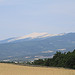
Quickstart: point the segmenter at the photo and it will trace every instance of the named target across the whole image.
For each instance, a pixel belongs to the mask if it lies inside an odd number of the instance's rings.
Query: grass
[[[19,65],[9,64],[0,63],[0,75],[75,75],[75,70],[68,69],[60,68],[53,68],[39,67],[33,67],[29,66],[31,67],[27,66],[23,66]]]

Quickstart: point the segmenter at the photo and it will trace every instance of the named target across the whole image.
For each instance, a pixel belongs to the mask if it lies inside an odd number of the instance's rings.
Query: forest
[[[31,63],[34,65],[44,66],[57,67],[61,67],[68,68],[75,69],[75,50],[71,51],[73,52],[68,51],[70,52],[63,52],[65,53],[57,52],[55,53],[57,54],[54,54],[53,58],[41,59],[35,60]]]

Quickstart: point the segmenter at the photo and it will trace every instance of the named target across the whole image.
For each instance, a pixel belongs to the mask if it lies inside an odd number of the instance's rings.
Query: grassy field
[[[75,75],[75,70],[68,69],[60,68],[53,68],[39,67],[34,67],[22,66],[10,64],[6,64],[0,63],[0,75]]]

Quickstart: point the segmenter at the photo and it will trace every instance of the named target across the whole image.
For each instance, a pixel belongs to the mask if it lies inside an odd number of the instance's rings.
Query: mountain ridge
[[[24,40],[21,41],[20,39],[19,42],[15,42],[3,43],[0,44],[0,60],[23,60],[21,59],[26,60],[32,60],[42,58],[52,57],[54,53],[55,55],[56,51],[66,52],[71,51],[75,49],[75,33],[70,33],[60,36],[54,36],[43,39],[39,40],[41,39],[37,40],[38,39],[32,40],[34,39],[30,40],[28,38],[28,41]]]
[[[51,37],[56,36],[60,36],[64,35],[64,33],[60,34],[49,34],[45,32],[46,33],[37,33],[35,32],[33,33],[19,37],[10,38],[3,40],[0,41],[1,44],[3,41],[3,43],[7,43],[16,41],[25,39],[28,40],[37,39],[41,39]],[[4,41],[5,41],[6,42],[4,42]]]

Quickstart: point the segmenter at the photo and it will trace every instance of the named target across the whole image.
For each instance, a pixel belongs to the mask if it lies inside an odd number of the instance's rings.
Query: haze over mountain
[[[56,34],[40,33],[34,33],[20,37],[11,38],[4,40],[0,41],[0,60],[8,60],[6,61],[15,60],[24,60],[22,61],[27,60],[32,60],[42,58],[48,58],[52,57],[55,52],[58,51],[64,52],[71,51],[75,48],[75,33],[70,33],[60,34]]]

